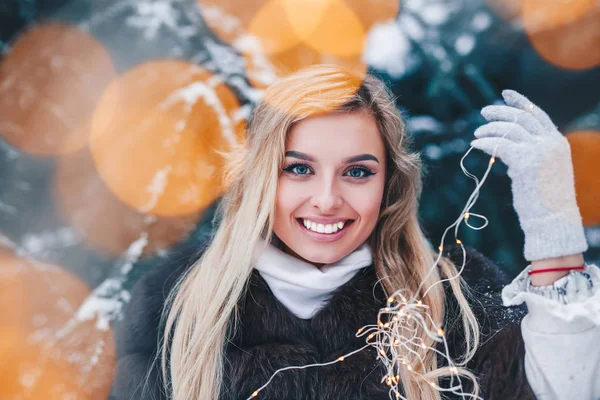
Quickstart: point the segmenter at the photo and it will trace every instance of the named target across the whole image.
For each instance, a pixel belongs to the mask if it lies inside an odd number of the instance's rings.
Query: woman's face
[[[338,261],[363,244],[375,227],[381,206],[385,182],[386,163],[384,146],[375,121],[365,110],[351,113],[331,114],[309,118],[294,125],[286,138],[284,169],[279,178],[276,202],[274,232],[285,245],[284,251],[319,266]]]

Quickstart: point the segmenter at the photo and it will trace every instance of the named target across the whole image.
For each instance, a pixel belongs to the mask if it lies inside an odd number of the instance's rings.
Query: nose
[[[321,213],[326,214],[332,214],[343,205],[343,198],[338,184],[335,179],[322,179],[310,201],[312,207],[318,208]]]

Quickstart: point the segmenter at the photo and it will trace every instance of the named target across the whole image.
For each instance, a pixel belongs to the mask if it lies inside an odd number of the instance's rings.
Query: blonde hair
[[[274,210],[278,177],[283,166],[286,136],[292,124],[320,113],[342,113],[367,110],[376,121],[386,149],[387,167],[382,207],[376,227],[367,240],[373,250],[374,268],[388,295],[401,287],[416,293],[422,280],[424,289],[432,287],[421,301],[429,307],[431,317],[439,326],[443,323],[446,293],[439,280],[457,275],[456,267],[443,257],[433,272],[428,274],[437,257],[421,229],[418,219],[418,202],[422,188],[420,154],[410,152],[403,120],[388,89],[381,81],[370,75],[362,77],[335,65],[317,65],[299,71],[272,84],[250,118],[245,143],[227,155],[228,161],[222,180],[228,189],[219,205],[217,215],[222,218],[210,244],[200,258],[178,282],[167,300],[163,313],[166,324],[160,351],[162,374],[166,389],[175,400],[218,399],[223,375],[224,346],[229,324],[235,328],[239,317],[236,305],[244,295],[253,266],[253,251],[262,238],[268,243],[273,237]],[[457,365],[464,365],[473,356],[479,341],[478,324],[462,292],[460,279],[452,279],[450,285],[459,305],[466,341],[466,351]],[[440,400],[440,393],[425,380],[415,378],[405,365],[400,374],[404,395],[409,399]],[[448,367],[436,368],[436,352],[420,349],[426,371],[420,371],[424,377],[432,379],[452,374]],[[458,371],[474,380],[475,393],[479,390],[474,375],[460,367]],[[421,337],[428,346],[436,346],[431,338],[421,331]],[[416,356],[411,368],[423,370]]]

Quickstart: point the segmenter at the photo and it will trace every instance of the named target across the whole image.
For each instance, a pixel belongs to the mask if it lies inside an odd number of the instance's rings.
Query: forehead
[[[308,118],[299,122],[292,127],[286,139],[286,150],[294,150],[309,153],[316,156],[323,155],[343,157],[360,153],[368,152],[378,155],[384,155],[384,146],[375,119],[367,112],[362,110],[350,113],[327,114]]]

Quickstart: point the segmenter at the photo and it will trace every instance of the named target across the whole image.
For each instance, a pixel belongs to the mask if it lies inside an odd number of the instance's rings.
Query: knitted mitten
[[[521,227],[525,234],[524,257],[529,261],[580,253],[588,249],[584,233],[581,216],[576,201],[572,161],[569,142],[557,129],[547,114],[524,96],[513,90],[505,90],[501,93],[507,105],[493,105],[482,108],[481,113],[488,122],[476,130],[474,134],[477,138],[471,142],[471,146],[493,155],[495,148],[497,156],[508,166],[507,172],[511,180],[514,207],[517,213]]]

